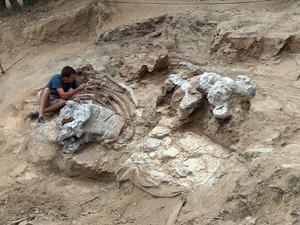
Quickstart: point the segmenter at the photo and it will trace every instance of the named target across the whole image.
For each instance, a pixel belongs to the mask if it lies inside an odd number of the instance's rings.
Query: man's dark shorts
[[[47,101],[45,106],[46,108],[52,106],[54,104],[60,99],[59,96],[51,94],[50,94]],[[37,104],[40,105],[40,102],[42,94],[44,90],[43,88],[42,90],[38,92],[36,96]]]

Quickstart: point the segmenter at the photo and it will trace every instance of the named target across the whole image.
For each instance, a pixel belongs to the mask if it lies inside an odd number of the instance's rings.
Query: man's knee
[[[58,99],[59,104],[64,106],[65,105],[67,100],[63,99]]]
[[[41,96],[43,97],[47,97],[48,99],[49,94],[50,96],[51,90],[48,88],[46,88],[42,91]]]
[[[51,92],[52,91],[48,88],[44,88],[44,89],[40,91],[37,95],[37,101],[39,106],[46,107],[49,105],[49,96]]]

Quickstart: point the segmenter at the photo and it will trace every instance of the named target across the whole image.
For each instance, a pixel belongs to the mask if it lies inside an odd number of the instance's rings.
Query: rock
[[[177,148],[173,146],[170,147],[166,149],[163,149],[160,153],[158,157],[158,158],[162,160],[171,158],[175,158],[179,153],[179,152],[178,148]]]
[[[199,67],[189,62],[180,62],[179,65],[187,67],[188,69],[192,71],[200,69],[199,68]]]
[[[201,142],[196,138],[191,135],[189,135],[185,137],[180,139],[179,142],[180,147],[185,151],[192,153],[196,152],[200,147],[201,146]]]
[[[239,74],[235,80],[234,93],[242,97],[251,98],[256,95],[256,85],[253,84],[247,76],[240,75]]]
[[[260,147],[251,148],[245,151],[248,153],[269,153],[273,151],[273,147],[262,147],[264,146]]]
[[[100,158],[101,160],[101,161],[105,162],[105,159],[101,159],[102,156],[103,158],[103,154],[100,152],[104,150],[105,149],[97,149],[100,151],[97,151],[88,149],[85,151],[83,151],[78,154],[74,155],[74,156],[72,160],[78,165],[82,165],[86,168],[93,168],[95,171],[95,169],[99,164]]]
[[[114,174],[115,169],[118,165],[118,162],[121,157],[122,153],[121,151],[116,151],[109,149],[109,150],[104,146],[100,146],[96,144],[92,144],[87,146],[84,151],[81,151],[76,154],[72,155],[64,155],[65,159],[61,160],[61,158],[58,163],[61,168],[61,172],[67,175],[72,176],[76,176],[81,175],[91,177],[97,177],[101,176],[103,179],[108,178]],[[65,167],[61,164],[66,164],[69,163],[70,167]]]
[[[66,116],[70,116],[74,119],[70,122],[60,125],[60,131],[58,137],[58,143],[64,146],[64,153],[73,153],[77,151],[80,145],[88,142],[97,136],[100,141],[113,141],[117,140],[121,131],[125,123],[124,119],[120,116],[116,115],[113,111],[104,107],[92,104],[79,104],[73,101],[68,101],[65,107],[60,111],[59,120],[62,121]]]
[[[154,196],[162,190],[167,190],[168,194],[166,195],[172,194],[172,187],[179,187],[185,189],[190,189],[196,185],[209,186],[213,185],[217,178],[217,173],[224,159],[228,157],[228,153],[219,145],[215,143],[208,138],[190,132],[183,133],[173,133],[172,136],[168,136],[163,139],[149,138],[147,140],[149,149],[157,151],[140,151],[133,153],[125,163],[116,171],[117,181],[122,181],[129,180],[140,188],[149,192],[154,189],[159,190]]]
[[[181,89],[177,89],[177,91],[176,89],[172,97],[171,101],[173,104],[176,103],[180,102],[184,97],[185,96],[185,92]]]
[[[169,67],[169,56],[166,54],[162,55],[160,55],[156,61],[154,67],[154,71],[158,72],[160,71],[167,70]]]
[[[185,169],[181,167],[175,169],[176,173],[177,178],[178,177],[182,177],[183,178],[187,177],[188,173],[189,172]]]
[[[185,95],[180,104],[180,108],[183,109],[189,109],[196,105],[197,104],[199,100],[199,96],[191,95],[192,94],[189,94]]]
[[[53,120],[49,121],[42,126],[37,126],[33,131],[33,135],[35,139],[41,142],[45,142],[56,143],[59,132],[57,128],[57,123],[58,119],[56,116]]]
[[[201,93],[193,95],[189,94],[186,94],[180,103],[178,112],[177,113],[179,120],[183,120],[187,119],[190,115],[195,109],[200,101],[202,97]]]
[[[179,120],[185,120],[195,109],[202,98],[202,94],[198,91],[197,91],[196,87],[193,87],[191,82],[187,79],[183,79],[179,74],[171,74],[166,81],[163,90],[169,90],[171,89],[167,87],[172,87],[172,91],[174,87],[178,88],[176,89],[171,97],[171,108],[177,110],[177,115]],[[161,95],[158,97],[157,101],[157,105],[161,105],[160,104],[162,100],[163,99],[167,98],[170,91],[163,91]]]
[[[152,159],[156,156],[155,152],[150,152],[149,155]]]
[[[177,117],[162,117],[158,124],[161,126],[163,126],[167,127],[171,129],[176,129],[180,127],[183,123],[182,121],[179,121]]]
[[[151,172],[150,170],[150,174],[149,172],[151,178],[156,184],[160,184],[162,182],[166,181],[168,179],[168,175],[167,171],[152,170]]]
[[[164,138],[162,144],[164,147],[168,147],[171,143],[172,142],[172,138],[168,136]]]
[[[191,88],[191,84],[190,83],[187,79],[183,79],[179,74],[171,74],[170,76],[169,74],[168,80],[176,86],[180,88],[180,89],[185,92],[183,93],[188,93]]]
[[[271,153],[274,149],[274,148],[270,146],[271,147],[262,146],[264,145],[260,146],[261,145],[257,146],[250,146],[242,153],[245,157],[249,159],[251,158],[258,157],[259,155]]]
[[[293,164],[281,164],[280,167],[282,167],[284,169],[298,169],[299,171],[300,167],[300,164],[296,163],[291,163]]]
[[[192,158],[188,159],[182,164],[186,167],[187,171],[192,173],[198,171],[205,169],[204,163],[202,159],[200,158]]]
[[[175,87],[175,85],[171,82],[173,81],[171,81],[167,79],[168,80],[165,80],[164,84],[161,89],[161,93],[157,98],[156,102],[156,106],[160,106],[160,105],[164,104],[168,97],[168,95]]]
[[[206,166],[207,172],[210,173],[215,173],[219,167],[221,163],[221,160],[219,158],[211,156],[212,155],[207,154],[205,156],[204,154],[201,158]]]
[[[171,130],[169,128],[161,126],[157,126],[153,128],[153,130],[149,133],[149,137],[158,138],[162,138],[169,134],[170,134]]]
[[[246,222],[241,224],[253,225],[257,224],[257,218],[254,218],[249,216],[245,218],[243,222]]]
[[[182,149],[184,151],[188,153],[190,157],[193,156],[207,154],[211,155],[217,158],[224,158],[228,157],[223,147],[213,142],[208,138],[201,136],[198,135],[191,132],[185,135],[181,138],[179,140],[177,143]]]
[[[204,73],[204,74],[200,76],[199,82],[199,86],[201,90],[202,90],[207,94],[207,98],[210,104],[211,104],[215,107],[213,111],[213,113],[216,119],[217,118],[224,119],[230,116],[231,114],[228,108],[228,102],[232,94],[233,84],[233,80],[229,78],[222,78],[220,75],[212,73]]]
[[[148,138],[146,144],[146,150],[149,151],[154,151],[159,147],[162,142],[163,141],[155,138]]]
[[[172,158],[176,157],[179,153],[179,150],[175,147],[171,147],[167,149],[162,152],[164,156]]]
[[[240,102],[239,100],[238,103],[246,100],[249,100],[255,96],[256,90],[256,85],[250,81],[250,79],[246,76],[238,75],[235,81],[230,78],[226,77],[221,77],[220,75],[213,73],[203,73],[199,78],[199,88],[206,94],[209,103],[214,106],[213,114],[215,118],[222,119],[226,119],[232,115],[230,108],[230,101],[232,97],[240,98]]]
[[[213,110],[214,117],[218,119],[225,119],[231,116],[232,114],[230,110],[229,109],[227,104],[223,104],[225,105],[220,105],[215,107]]]
[[[29,224],[27,220],[25,220],[21,222],[17,225],[28,225]]]
[[[207,93],[207,98],[210,103],[216,106],[221,106],[228,103],[228,101],[233,93],[233,80],[229,78],[225,77],[226,78],[222,78],[215,83],[211,88],[206,91]]]
[[[292,14],[288,15],[291,16],[289,26],[282,24],[278,24],[276,25],[279,32],[274,33],[274,32],[267,29],[278,18],[278,14],[269,13],[263,12],[262,15],[255,14],[251,16],[251,25],[249,24],[249,20],[244,16],[237,15],[237,17],[233,16],[230,20],[219,23],[213,38],[211,52],[215,57],[220,58],[230,63],[253,60],[263,60],[267,61],[273,57],[277,56],[279,57],[287,51],[282,49],[287,45],[293,52],[293,46],[299,41],[296,27],[298,26],[296,18],[294,21]],[[300,8],[297,6],[293,8]]]
[[[156,57],[149,58],[149,57],[144,60],[145,62],[141,63],[143,64],[137,63],[137,68],[139,68],[138,73],[140,77],[141,77],[148,73],[158,72],[166,70],[169,68],[169,57],[167,54],[163,54],[155,58]]]
[[[199,81],[199,88],[203,90],[208,90],[212,89],[215,84],[218,80],[221,80],[221,76],[217,74],[213,73],[205,73],[201,75]]]
[[[209,103],[214,107],[213,112],[214,117],[218,119],[225,119],[231,117],[233,112],[232,113],[231,107],[235,104],[239,104],[250,103],[250,100],[255,96],[256,90],[256,85],[250,81],[250,79],[246,76],[240,75],[234,80],[228,77],[223,77],[214,73],[205,73],[199,76],[194,76],[188,79],[183,78],[182,75],[176,74],[171,74],[165,82],[161,94],[157,99],[157,106],[159,106],[163,103],[167,103],[171,102],[170,107],[174,112],[176,110],[176,120],[181,121],[176,124],[172,122],[171,128],[178,127],[187,122],[188,117],[192,114],[201,101],[203,97],[202,93],[204,93]],[[172,101],[167,101],[169,97]],[[247,111],[247,106],[243,108]],[[237,100],[238,101],[232,101],[232,99]],[[171,111],[171,115],[175,113]],[[165,125],[169,127],[171,125]]]
[[[30,140],[30,141],[27,148],[28,150],[28,160],[32,163],[39,165],[46,164],[48,164],[48,162],[55,158],[56,155],[58,150],[58,147],[52,143],[50,143],[44,140],[45,141],[40,141],[34,138]]]

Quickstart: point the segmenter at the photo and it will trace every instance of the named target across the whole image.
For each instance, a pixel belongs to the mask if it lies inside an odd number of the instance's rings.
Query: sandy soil
[[[32,140],[30,133],[35,127],[34,123],[26,119],[26,113],[35,107],[34,95],[54,73],[58,73],[64,65],[76,66],[88,62],[101,71],[116,71],[127,83],[132,83],[132,74],[117,65],[132,65],[137,61],[167,51],[173,63],[183,60],[199,65],[203,71],[210,71],[233,77],[238,74],[247,74],[256,84],[258,89],[247,117],[223,127],[223,131],[216,131],[215,125],[201,119],[201,112],[194,114],[190,129],[200,134],[205,134],[231,151],[232,156],[223,175],[215,186],[207,188],[196,187],[189,193],[175,224],[300,224],[300,147],[300,102],[299,82],[300,36],[297,25],[300,21],[298,1],[278,1],[254,4],[186,6],[176,5],[133,5],[129,4],[103,5],[96,1],[66,1],[58,0],[38,3],[17,16],[0,16],[0,58],[5,68],[26,54],[24,59],[0,77],[0,150],[0,224],[62,224],[167,224],[177,204],[181,203],[181,197],[169,198],[156,198],[127,183],[119,188],[115,182],[112,165],[98,174],[90,173],[85,168],[68,164],[68,157],[60,153],[59,147],[45,143],[40,145]],[[138,83],[136,94],[145,104],[155,100],[166,74],[145,78],[144,85]],[[128,153],[113,151],[104,153],[110,160],[128,157]],[[86,151],[102,148],[92,143]],[[152,19],[163,16],[156,24]],[[123,32],[125,27],[129,30],[130,36]],[[159,37],[155,38],[156,31],[161,31]]]

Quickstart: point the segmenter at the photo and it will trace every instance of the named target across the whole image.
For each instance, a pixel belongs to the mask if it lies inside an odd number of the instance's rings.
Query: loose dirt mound
[[[96,1],[89,0],[84,2],[78,1],[74,1],[71,3],[64,3],[64,1],[59,1],[55,3],[52,0],[47,3],[42,1],[34,9],[26,9],[19,15],[14,18],[4,18],[1,29],[2,30],[0,38],[0,50],[2,54],[10,53],[6,55],[15,53],[15,48],[37,46],[58,43],[62,44],[81,41],[87,42],[95,40],[95,37],[109,18],[113,7],[108,7],[103,4]],[[5,23],[8,19],[15,20],[15,25],[11,27],[9,23]]]
[[[213,53],[229,62],[238,61],[243,61],[251,59],[260,59],[267,60],[273,57],[276,58],[281,56],[284,52],[289,51],[293,53],[299,53],[300,35],[296,28],[300,16],[291,14],[288,19],[286,17],[286,13],[264,13],[260,15],[257,13],[253,14],[249,13],[245,18],[245,14],[241,15],[237,15],[230,20],[220,23],[217,28],[217,32],[214,37],[212,49]]]

